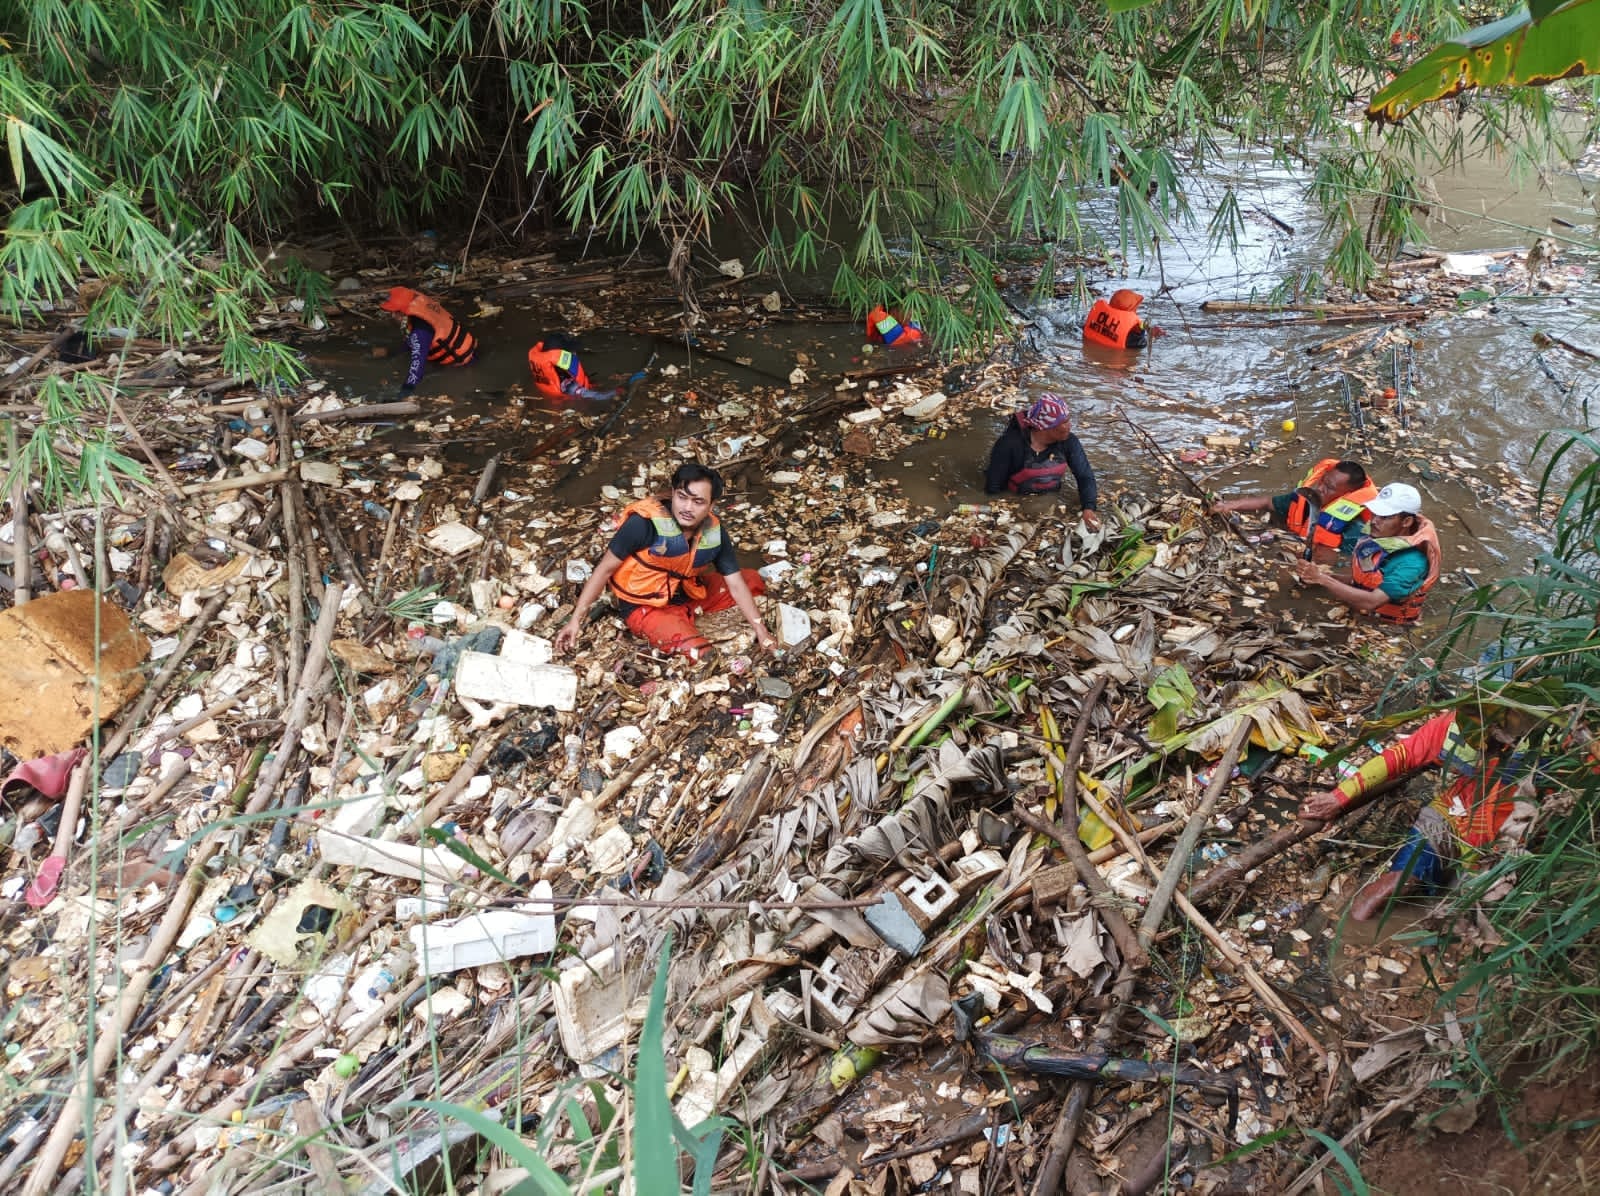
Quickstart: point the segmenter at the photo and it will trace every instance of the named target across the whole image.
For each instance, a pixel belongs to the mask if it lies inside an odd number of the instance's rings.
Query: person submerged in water
[[[603,390],[592,387],[589,377],[578,355],[578,342],[565,333],[553,333],[534,345],[528,352],[528,361],[535,390],[546,397],[558,400],[576,398],[595,400],[610,400],[619,393],[617,389]]]
[[[402,393],[408,393],[420,383],[428,363],[451,366],[464,366],[474,362],[479,348],[476,339],[433,298],[409,288],[395,286],[380,305],[381,310],[393,313],[403,324],[409,360],[407,374],[400,388]]]
[[[1097,482],[1080,439],[1072,432],[1070,411],[1065,401],[1055,394],[1045,393],[1028,408],[1012,416],[992,450],[985,476],[985,493],[1038,494],[1060,490],[1065,473],[1071,470],[1077,486],[1084,522],[1092,530],[1099,530],[1100,520],[1097,511]]]

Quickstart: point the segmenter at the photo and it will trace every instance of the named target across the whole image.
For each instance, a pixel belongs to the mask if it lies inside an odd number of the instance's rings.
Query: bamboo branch
[[[1172,852],[1140,927],[1140,940],[1147,948],[1187,868],[1189,858],[1221,794],[1228,788],[1233,770],[1247,741],[1253,724],[1249,716],[1241,716],[1237,727],[1215,768],[1210,782],[1198,807],[1189,819]]]

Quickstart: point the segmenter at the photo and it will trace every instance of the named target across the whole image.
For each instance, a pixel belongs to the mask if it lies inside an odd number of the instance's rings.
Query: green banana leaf
[[[1469,31],[1459,39],[1437,46],[1374,95],[1365,113],[1369,121],[1396,123],[1421,105],[1453,96],[1468,88],[1544,85],[1564,78],[1600,72],[1600,0],[1533,0],[1529,8]]]

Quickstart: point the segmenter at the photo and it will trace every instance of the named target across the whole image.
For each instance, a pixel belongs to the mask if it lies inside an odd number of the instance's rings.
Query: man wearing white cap
[[[1423,600],[1440,575],[1441,556],[1437,532],[1431,521],[1421,515],[1421,496],[1415,487],[1404,483],[1391,483],[1365,504],[1370,517],[1369,533],[1357,542],[1352,555],[1350,580],[1341,580],[1310,561],[1295,561],[1294,570],[1301,584],[1325,588],[1332,597],[1354,609],[1395,624],[1413,624],[1419,619]]]

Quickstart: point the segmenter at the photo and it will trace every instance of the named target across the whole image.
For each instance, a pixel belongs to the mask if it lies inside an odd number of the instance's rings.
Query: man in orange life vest
[[[554,399],[575,398],[606,400],[616,397],[618,389],[600,390],[591,387],[589,378],[577,354],[578,343],[566,334],[556,333],[548,336],[529,350],[528,361],[533,377],[535,390],[546,397]]]
[[[555,649],[563,653],[575,650],[585,616],[605,588],[611,589],[630,631],[648,640],[656,649],[698,660],[711,646],[694,625],[696,616],[737,607],[749,622],[761,647],[775,651],[779,644],[764,623],[753,598],[765,591],[765,581],[753,570],[741,570],[733,543],[711,508],[722,493],[722,479],[715,470],[690,461],[674,471],[667,497],[642,499],[623,509],[621,522],[577,600],[573,614],[554,640]]]
[[[886,345],[899,349],[910,348],[920,344],[924,336],[922,329],[914,323],[903,323],[879,304],[867,315],[866,330],[869,343]]]
[[[1312,561],[1294,561],[1295,576],[1302,584],[1324,588],[1337,601],[1387,622],[1404,625],[1418,622],[1424,598],[1440,577],[1441,555],[1436,529],[1421,513],[1421,496],[1414,487],[1404,483],[1390,483],[1365,505],[1370,515],[1370,531],[1356,543],[1351,559],[1351,573],[1348,581],[1337,578]]]
[[[1257,495],[1214,502],[1210,509],[1219,515],[1270,510],[1273,521],[1301,540],[1312,540],[1314,560],[1330,562],[1339,554],[1352,551],[1366,527],[1366,503],[1376,496],[1378,489],[1358,462],[1325,458],[1314,464],[1294,491],[1276,496]]]
[[[1161,335],[1161,330],[1144,324],[1135,311],[1144,300],[1144,296],[1130,289],[1118,289],[1108,300],[1099,298],[1091,308],[1083,328],[1083,336],[1086,341],[1115,349],[1140,349],[1146,346],[1150,337]]]
[[[400,388],[402,393],[412,391],[421,380],[428,362],[444,365],[468,365],[475,359],[478,347],[475,338],[434,299],[409,288],[394,287],[380,305],[381,309],[395,314],[405,326],[409,362],[406,377]]]

